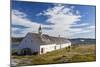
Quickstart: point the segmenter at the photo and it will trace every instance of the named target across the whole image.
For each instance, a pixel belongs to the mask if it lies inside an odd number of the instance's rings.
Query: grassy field
[[[66,63],[79,62],[83,62],[96,61],[96,55],[95,51],[96,53],[95,45],[93,44],[91,45],[82,45],[72,46],[71,49],[67,48],[65,48],[61,49],[46,53],[47,54],[38,55],[24,56],[12,56],[13,59],[15,59],[19,60],[17,65],[22,65],[20,66],[25,65],[32,65],[47,64],[51,64],[62,63]]]

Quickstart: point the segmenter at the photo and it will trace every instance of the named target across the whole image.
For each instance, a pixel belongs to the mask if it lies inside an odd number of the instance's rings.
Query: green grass
[[[95,61],[96,59],[96,55],[95,54],[96,50],[95,49],[95,45],[82,45],[80,46],[72,46],[71,49],[67,48],[65,48],[61,49],[46,53],[47,54],[38,55],[24,56],[12,56],[12,58],[21,60],[23,62],[19,62],[18,66],[19,65],[32,65],[43,64],[47,64],[62,63],[67,63],[78,62],[82,62]]]

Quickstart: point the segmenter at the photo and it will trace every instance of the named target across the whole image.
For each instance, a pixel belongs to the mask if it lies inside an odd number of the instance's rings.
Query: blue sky
[[[42,26],[42,30],[43,34],[47,34],[51,36],[58,36],[60,35],[61,37],[72,38],[95,38],[95,6],[78,5],[69,4],[65,4],[49,3],[32,2],[17,1],[13,1],[12,4],[12,24],[11,22],[12,36],[15,37],[23,37],[29,32],[37,33],[38,31],[38,29],[40,25]]]

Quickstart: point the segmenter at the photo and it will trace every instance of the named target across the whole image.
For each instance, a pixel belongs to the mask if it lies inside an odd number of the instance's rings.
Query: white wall
[[[43,55],[45,53],[53,51],[61,48],[65,48],[66,47],[71,46],[71,43],[67,43],[63,44],[59,45],[61,44],[55,44],[43,45],[40,46],[40,54],[42,54],[41,52],[41,48],[43,48]]]
[[[71,42],[63,44],[60,44],[62,45],[58,44],[56,45],[56,49],[64,48],[70,46],[71,46]]]
[[[61,46],[60,45],[56,45],[56,49],[60,49]]]
[[[40,54],[42,54],[41,52],[41,48],[45,49],[44,50],[43,54],[44,52],[45,53],[55,50],[55,48],[53,48],[57,45],[55,44],[50,44],[48,45],[41,45],[40,48]]]
[[[64,43],[66,44],[62,44],[61,47],[62,48],[66,47],[71,46],[71,43]]]
[[[29,48],[33,51],[31,52],[37,52],[38,51],[39,52],[40,45],[38,44],[39,43],[34,40],[36,39],[32,40],[32,36],[31,35],[27,35],[22,41],[19,45],[18,50],[19,50],[18,53],[20,53],[20,50],[24,48]]]

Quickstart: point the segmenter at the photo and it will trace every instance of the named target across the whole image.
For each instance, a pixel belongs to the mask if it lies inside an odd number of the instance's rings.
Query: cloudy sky
[[[12,37],[23,37],[29,32],[37,33],[38,31],[38,29],[40,25],[42,26],[42,30],[43,34],[47,34],[51,36],[58,36],[60,35],[61,37],[72,38],[95,38],[95,6],[78,5],[68,4],[62,4],[48,3],[32,2],[13,1],[12,4],[12,14],[11,12],[12,17],[11,28],[11,33]]]

